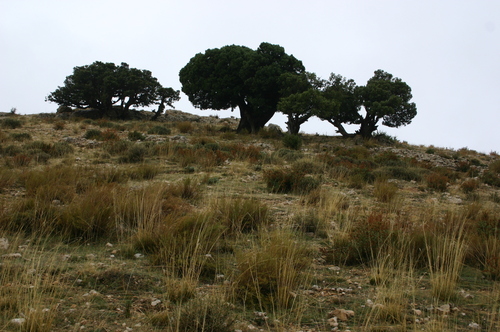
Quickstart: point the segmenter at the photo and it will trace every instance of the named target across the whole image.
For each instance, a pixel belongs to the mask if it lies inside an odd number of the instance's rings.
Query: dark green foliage
[[[46,101],[54,102],[62,106],[69,106],[79,108],[90,108],[109,112],[116,104],[121,117],[126,117],[129,109],[133,106],[145,107],[154,104],[159,104],[157,115],[163,112],[164,104],[173,106],[173,102],[180,100],[179,91],[175,91],[171,88],[165,88],[161,86],[156,78],[152,76],[150,71],[131,68],[125,62],[118,66],[113,63],[105,63],[97,61],[90,65],[75,67],[72,74],[65,79],[64,86],[58,88],[47,96]]]
[[[357,132],[363,137],[371,137],[373,132],[376,131],[378,127],[377,123],[381,120],[383,125],[395,128],[406,125],[411,123],[412,119],[416,116],[417,112],[415,103],[410,102],[412,96],[410,87],[400,79],[382,70],[377,70],[364,87],[360,87],[357,92],[361,99],[366,112],[366,115],[359,120],[360,128]]]
[[[131,146],[119,160],[121,161],[119,162],[130,163],[138,163],[144,161],[146,155],[147,155],[148,151],[144,146],[139,144],[136,144]]]
[[[280,46],[262,42],[256,51],[247,47],[234,45],[225,46],[219,49],[209,49],[194,56],[185,67],[181,69],[179,76],[182,86],[182,90],[188,97],[195,107],[202,109],[210,109],[221,110],[239,107],[240,112],[240,121],[237,131],[242,132],[256,133],[268,122],[277,110],[277,105],[281,96],[280,76],[286,73],[302,74],[305,70],[301,62],[292,56],[285,53],[284,49]]]
[[[83,137],[86,139],[97,139],[97,140],[101,139],[102,135],[102,131],[97,129],[89,129],[91,130],[87,130]]]
[[[128,139],[131,141],[142,141],[146,139],[146,137],[141,133],[137,131],[133,131],[128,133]]]
[[[5,118],[0,121],[0,125],[4,128],[9,129],[14,129],[22,127],[22,123],[20,120],[8,117],[6,118]]]
[[[440,174],[436,172],[431,172],[426,178],[427,186],[432,189],[443,192],[447,190],[448,183],[450,180],[446,175]]]
[[[298,173],[291,169],[273,169],[264,171],[264,180],[266,181],[267,187],[271,192],[278,193],[289,193],[304,194],[316,189],[320,185],[320,181],[312,176],[308,176],[303,173]]]
[[[153,127],[148,130],[148,134],[165,135],[169,135],[171,134],[171,130],[170,129],[163,126],[158,125]]]
[[[407,181],[421,181],[423,176],[423,170],[418,168],[398,166],[387,166],[389,167],[384,167],[377,169],[374,173],[376,177],[382,178],[386,178],[402,180]]]
[[[298,150],[301,148],[302,144],[302,139],[299,135],[285,134],[282,140],[284,146],[287,148],[294,150]]]
[[[13,140],[18,141],[23,141],[30,140],[32,139],[31,134],[27,133],[11,133],[10,136]]]

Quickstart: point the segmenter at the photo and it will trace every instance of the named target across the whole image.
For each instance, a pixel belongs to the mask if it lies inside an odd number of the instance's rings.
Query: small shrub
[[[277,309],[292,309],[295,299],[294,293],[304,282],[304,273],[311,264],[312,251],[307,244],[299,240],[290,232],[282,230],[277,230],[268,234],[264,234],[252,248],[238,252],[236,256],[238,271],[234,285],[237,296],[255,308],[262,308],[266,310]]]
[[[28,166],[31,162],[33,158],[31,156],[24,154],[18,154],[11,158],[13,166],[18,167],[24,167]]]
[[[21,142],[29,140],[33,139],[32,138],[31,134],[27,133],[11,133],[10,136],[13,140]]]
[[[137,144],[132,146],[126,152],[124,156],[122,156],[119,160],[120,162],[129,163],[138,163],[144,161],[145,157],[147,153],[147,149],[144,146]]]
[[[168,128],[167,127],[158,125],[153,127],[148,130],[148,134],[163,135],[169,135],[171,134],[171,130]]]
[[[230,305],[224,300],[206,296],[205,298],[195,298],[184,304],[178,306],[172,311],[167,311],[156,314],[151,317],[151,322],[153,326],[166,327],[166,331],[170,332],[181,331],[204,332],[230,332],[234,331],[234,324],[235,322]]]
[[[375,177],[384,178],[395,179],[407,181],[416,181],[418,182],[422,180],[422,169],[412,167],[392,166],[387,167],[382,167],[373,172],[377,176]]]
[[[142,141],[146,139],[146,137],[141,133],[137,131],[133,131],[128,133],[128,139],[131,141]]]
[[[317,188],[320,184],[319,180],[311,176],[307,176],[304,174],[295,172],[291,169],[273,169],[264,171],[264,180],[266,181],[267,187],[271,192],[278,193],[290,193],[305,194]]]
[[[53,128],[56,130],[63,130],[65,127],[65,122],[61,121],[57,121],[56,123],[55,121]]]
[[[389,222],[385,220],[382,214],[370,214],[365,222],[360,222],[355,225],[351,231],[350,236],[352,243],[354,252],[350,253],[351,262],[362,263],[368,262],[375,258],[379,248],[388,241],[391,234],[391,227]]]
[[[187,121],[183,121],[185,122],[181,122],[177,123],[176,127],[179,131],[181,133],[189,133],[193,131],[194,129],[194,127],[192,123]]]
[[[482,182],[491,186],[500,187],[500,174],[497,174],[491,171],[486,171],[482,174],[481,178]]]
[[[374,182],[375,180],[375,176],[372,171],[362,168],[356,168],[351,171],[349,178],[349,187],[357,189],[363,189],[366,184],[370,184]]]
[[[301,152],[293,150],[287,149],[279,149],[273,153],[273,157],[276,157],[281,158],[289,162],[292,162],[297,160],[303,158],[303,154]]]
[[[128,174],[129,177],[134,180],[150,180],[154,178],[155,176],[161,172],[161,168],[159,166],[146,164],[145,165],[141,165],[129,171]]]
[[[22,127],[23,124],[22,123],[20,120],[8,117],[4,119],[0,121],[0,123],[3,128],[10,129],[14,129]]]
[[[256,230],[262,225],[266,224],[269,219],[269,210],[266,205],[255,199],[224,199],[217,201],[214,207],[214,211],[217,211],[215,217],[217,221],[225,225],[231,234],[245,233]]]
[[[104,130],[101,135],[101,139],[104,141],[114,141],[119,139],[119,137],[116,130],[107,128],[109,129]]]
[[[433,172],[426,177],[427,186],[432,189],[435,190],[443,192],[447,190],[447,186],[450,180],[447,176],[439,174],[435,172]]]
[[[284,147],[287,148],[294,150],[298,150],[301,148],[302,144],[302,138],[298,135],[285,134],[285,135],[282,140]]]
[[[374,195],[378,201],[385,203],[387,203],[393,200],[396,195],[398,189],[396,185],[392,183],[384,181],[377,181],[376,183],[375,181]]]
[[[476,190],[479,186],[479,182],[475,179],[466,179],[461,185],[461,190],[465,193],[467,194],[472,192]]]
[[[91,129],[87,130],[83,137],[86,139],[93,139],[97,140],[101,139],[102,135],[102,131],[97,129]]]
[[[374,160],[377,164],[385,166],[404,166],[405,162],[400,158],[400,156],[395,153],[391,151],[383,151],[383,152],[379,154],[374,157]]]

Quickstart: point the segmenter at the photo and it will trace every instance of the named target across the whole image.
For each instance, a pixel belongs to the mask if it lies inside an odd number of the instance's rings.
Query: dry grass
[[[251,331],[250,325],[265,331],[329,331],[333,329],[357,331],[470,331],[476,322],[484,332],[499,330],[500,222],[499,155],[412,146],[394,141],[362,141],[303,135],[300,146],[291,141],[284,150],[281,136],[265,131],[259,136],[237,134],[228,127],[232,122],[156,124],[141,121],[117,122],[106,120],[64,120],[29,116],[2,122],[0,161],[0,327],[1,331],[110,331],[114,330],[169,331]],[[343,309],[353,311],[355,316],[338,314]],[[20,326],[10,321],[16,318],[26,319]],[[440,166],[425,157],[440,158]]]

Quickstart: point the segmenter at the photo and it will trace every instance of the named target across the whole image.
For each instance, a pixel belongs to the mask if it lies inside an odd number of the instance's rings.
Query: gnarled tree
[[[238,131],[246,130],[252,133],[258,132],[272,117],[276,112],[282,89],[280,78],[285,72],[299,75],[305,71],[304,67],[301,62],[291,55],[286,54],[283,47],[263,42],[256,51],[247,47],[234,45],[225,46],[219,49],[209,49],[194,56],[185,67],[180,70],[179,76],[183,91],[195,107],[202,109],[209,109],[218,110],[239,108],[240,114],[240,120]]]
[[[125,62],[118,66],[113,63],[105,63],[97,61],[90,65],[75,67],[72,75],[66,77],[64,84],[46,97],[46,101],[54,102],[62,106],[81,108],[92,108],[104,112],[114,109],[118,109],[122,117],[126,117],[129,110],[132,106],[145,107],[156,104],[160,105],[157,112],[163,111],[165,103],[173,108],[173,103],[179,100],[180,91],[162,87],[156,78],[152,76],[151,71],[131,68]]]

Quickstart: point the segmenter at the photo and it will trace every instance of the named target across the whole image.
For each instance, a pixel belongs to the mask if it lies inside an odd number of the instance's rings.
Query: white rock
[[[113,247],[113,244],[112,244],[108,242],[107,244],[106,242],[106,247]]]
[[[9,242],[7,238],[0,238],[0,249],[7,250],[9,247]]]
[[[481,326],[478,324],[474,322],[471,323],[467,326],[472,329],[479,330],[481,329]]]
[[[19,326],[24,324],[26,321],[26,319],[24,318],[15,318],[10,321],[10,323],[15,325],[19,325]]]
[[[156,306],[162,302],[161,300],[157,299],[153,301],[152,300],[151,304],[153,307]]]
[[[9,254],[5,254],[0,257],[4,258],[20,258],[23,256],[19,253],[11,253]]]
[[[140,253],[136,253],[135,255],[134,253],[134,257],[137,259],[143,258],[144,256],[144,255]]]

